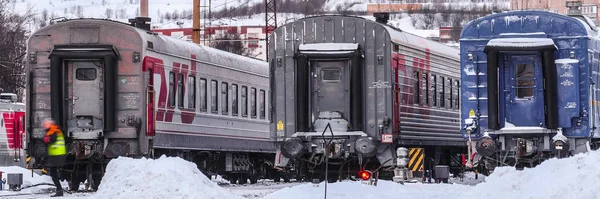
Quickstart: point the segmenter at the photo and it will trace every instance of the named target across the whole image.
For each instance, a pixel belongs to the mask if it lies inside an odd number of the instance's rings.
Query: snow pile
[[[173,198],[189,198],[222,199],[238,198],[229,191],[222,188],[212,181],[199,171],[194,163],[189,162],[177,157],[167,157],[163,156],[156,160],[143,158],[139,159],[120,157],[111,161],[108,165],[98,191],[92,198],[107,198],[116,199],[121,198],[125,199],[134,198],[154,199]]]
[[[327,198],[336,199],[358,199],[399,198],[409,198],[413,199],[418,198],[428,199],[439,198],[460,198],[461,192],[466,190],[467,186],[462,185],[440,184],[405,184],[404,186],[393,182],[380,180],[377,186],[367,185],[357,181],[347,181],[328,184]],[[263,199],[278,199],[282,198],[305,199],[323,198],[324,194],[324,183],[320,183],[317,188],[311,184],[305,184],[280,190],[268,195]]]
[[[546,198],[577,199],[600,198],[600,189],[597,189],[597,185],[600,184],[600,171],[597,166],[600,165],[600,151],[595,151],[585,154],[579,154],[569,158],[561,159],[551,159],[546,161],[534,168],[518,171],[512,167],[498,167],[490,176],[486,178],[486,182],[475,186],[472,190],[478,198],[502,198],[539,199]]]
[[[388,181],[379,181],[378,186],[372,186],[350,181],[328,184],[327,197],[344,199],[385,198],[395,198],[399,197],[415,199],[456,198],[475,198],[498,199],[514,198],[525,199],[596,199],[600,198],[600,189],[596,188],[600,181],[600,171],[597,167],[600,163],[600,151],[595,151],[584,154],[578,154],[571,158],[559,159],[551,159],[546,161],[534,168],[519,171],[512,167],[499,167],[487,178],[479,174],[479,179],[474,180],[474,173],[467,173],[463,182],[459,184],[458,180],[454,179],[456,184],[425,184],[419,183],[402,185]],[[320,198],[325,194],[322,182],[317,188],[311,184],[304,184],[289,188],[282,189],[266,196],[265,199],[291,198],[297,199]],[[484,179],[485,181],[474,186],[462,185],[460,184],[473,184]]]

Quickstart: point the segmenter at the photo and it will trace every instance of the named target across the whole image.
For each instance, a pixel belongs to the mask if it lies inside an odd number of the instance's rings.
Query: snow
[[[488,42],[487,46],[504,47],[531,47],[550,46],[554,46],[556,47],[553,40],[549,38],[496,38],[498,39],[493,39]]]
[[[530,32],[528,33],[500,33],[501,36],[520,36],[537,35],[545,35],[545,32]]]
[[[201,195],[204,198],[222,199],[239,198],[229,191],[220,187],[200,172],[195,164],[176,157],[168,157],[164,156],[154,160],[145,158],[136,159],[120,157],[111,161],[106,168],[106,173],[102,180],[98,192],[90,198],[109,198],[113,199],[144,198],[148,199],[155,198],[196,198]]]
[[[481,175],[476,180],[473,172],[466,173],[462,182],[456,179],[451,179],[452,184],[427,184],[419,183],[402,185],[388,181],[379,181],[378,186],[372,186],[350,181],[328,184],[327,198],[336,199],[395,198],[427,199],[446,198],[476,198],[499,199],[511,198],[528,199],[550,199],[554,198],[569,199],[587,199],[598,198],[600,190],[594,187],[600,183],[600,170],[596,169],[600,161],[600,152],[594,151],[588,153],[575,155],[574,157],[562,159],[551,159],[546,161],[534,168],[519,171],[512,167],[499,167],[488,177]],[[311,198],[322,198],[324,194],[323,182],[318,187],[308,184],[299,185],[294,187],[282,189],[266,196],[265,199],[291,198],[297,199]]]
[[[302,51],[341,51],[354,50],[358,49],[358,44],[354,43],[318,43],[314,44],[302,44],[299,46],[299,50]]]
[[[579,63],[579,60],[575,59],[570,59],[567,58],[563,59],[559,59],[555,60],[555,63],[558,64],[574,64]]]
[[[531,170],[527,168],[522,171],[518,171],[512,167],[500,167],[496,169],[492,175],[486,178],[486,182],[478,185],[471,189],[472,193],[472,197],[465,196],[468,198],[480,198],[495,199],[514,198],[527,199],[531,198],[542,199],[558,198],[565,199],[584,199],[599,198],[600,191],[597,187],[600,182],[600,170],[597,169],[597,165],[600,164],[600,151],[594,151],[584,154],[579,154],[569,158],[563,159],[551,159],[546,161]]]
[[[380,180],[377,186],[367,185],[357,181],[347,181],[328,184],[327,198],[336,199],[368,199],[391,198],[409,198],[413,199],[418,198],[459,198],[461,191],[465,191],[465,187],[471,187],[464,185],[438,184],[433,185],[429,184],[407,184],[403,186],[393,182]],[[308,184],[299,185],[291,188],[285,188],[268,195],[263,199],[278,199],[282,198],[305,199],[323,198],[324,194],[324,183],[320,183],[318,187]]]

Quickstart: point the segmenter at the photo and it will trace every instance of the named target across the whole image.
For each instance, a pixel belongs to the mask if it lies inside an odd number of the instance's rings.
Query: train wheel
[[[258,180],[259,179],[255,176],[251,176],[253,177],[250,177],[250,184],[256,184]]]
[[[274,182],[281,182],[281,173],[277,171],[274,171],[273,174],[273,178]]]

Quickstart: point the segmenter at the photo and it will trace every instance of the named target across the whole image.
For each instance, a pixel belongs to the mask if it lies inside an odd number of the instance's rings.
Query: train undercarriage
[[[286,182],[290,182],[290,176],[284,175],[276,169],[273,166],[274,153],[240,152],[218,151],[186,150],[164,149],[154,149],[154,157],[158,158],[163,155],[170,157],[179,157],[188,161],[195,163],[200,171],[210,178],[214,175],[219,175],[232,184],[247,184],[245,183],[255,184],[260,179],[271,179],[279,183],[282,179]]]
[[[514,167],[518,169],[531,168],[535,167],[546,160],[554,158],[566,158],[580,153],[584,153],[593,150],[597,150],[600,145],[600,140],[583,138],[579,139],[568,139],[559,133],[558,135],[542,134],[504,135],[500,135],[495,139],[485,136],[477,141],[475,146],[477,155],[477,160],[475,166],[485,175],[489,175],[496,167],[503,166]]]

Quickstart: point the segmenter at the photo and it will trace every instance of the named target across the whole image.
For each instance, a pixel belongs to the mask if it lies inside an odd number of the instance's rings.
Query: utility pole
[[[277,22],[276,17],[277,14],[276,9],[276,0],[266,0],[264,1],[265,7],[265,20],[266,36],[265,41],[266,47],[266,58],[268,62],[269,54],[269,41],[268,39],[271,32],[275,30],[277,26]]]
[[[193,0],[193,30],[192,37],[193,43],[199,44],[200,42],[200,20],[201,22],[200,16],[201,18],[200,11],[200,0]]]
[[[148,17],[148,0],[141,0],[140,5],[140,11],[141,17]]]

